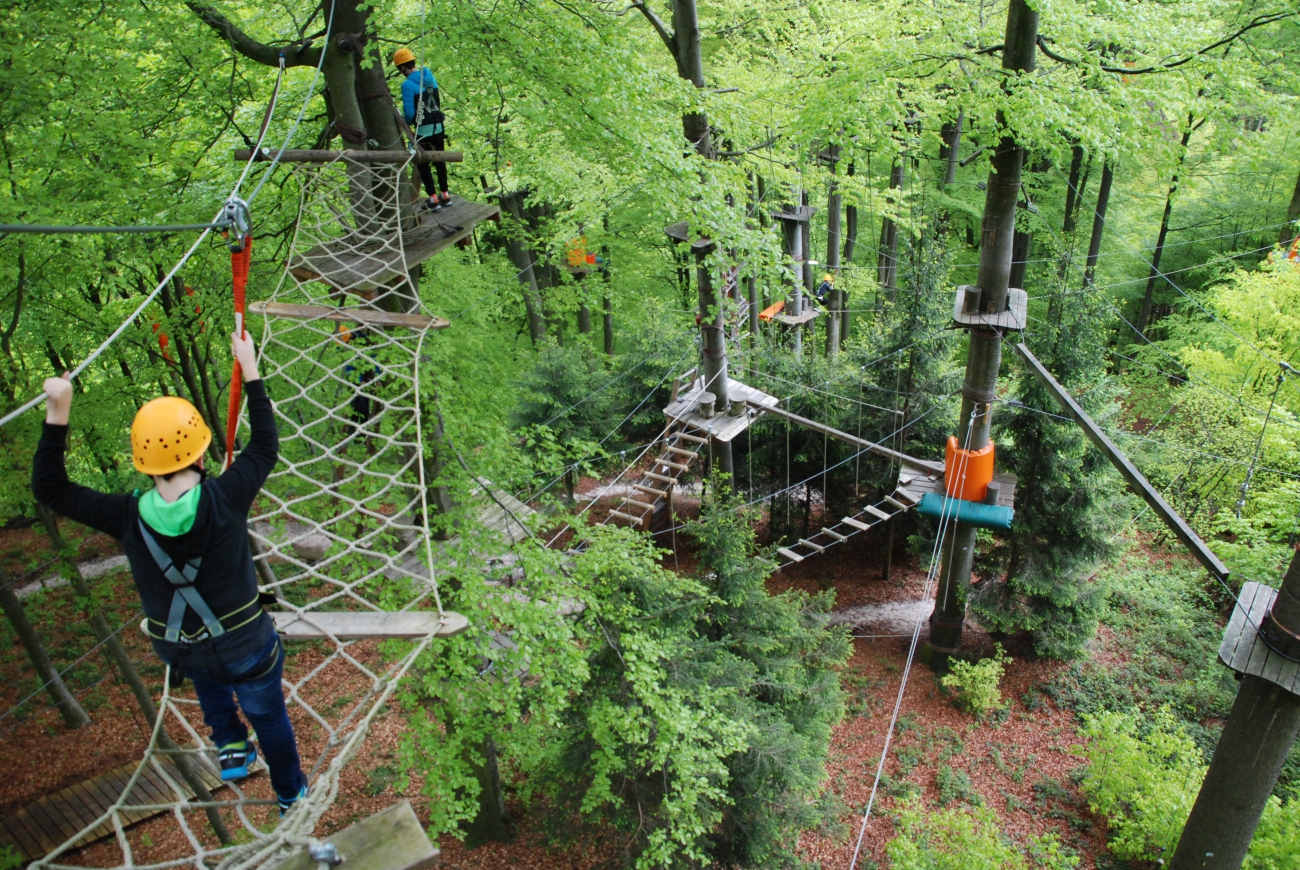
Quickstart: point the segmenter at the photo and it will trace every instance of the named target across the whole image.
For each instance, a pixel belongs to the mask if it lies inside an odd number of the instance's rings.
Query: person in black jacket
[[[66,377],[45,380],[47,416],[33,465],[32,487],[36,498],[55,512],[116,538],[127,557],[147,619],[144,626],[156,654],[170,667],[173,687],[190,677],[216,747],[223,781],[245,777],[258,752],[238,714],[240,708],[255,731],[283,814],[308,791],[280,684],[284,655],[273,621],[261,606],[247,530],[247,517],[255,497],[277,461],[278,437],[271,403],[260,377],[252,339],[235,335],[231,345],[244,375],[251,431],[249,443],[225,473],[208,480],[202,460],[212,434],[193,405],[179,397],[160,397],[140,408],[131,427],[131,442],[134,467],[153,478],[156,487],[145,493],[107,494],[70,481],[64,464],[73,387]]]

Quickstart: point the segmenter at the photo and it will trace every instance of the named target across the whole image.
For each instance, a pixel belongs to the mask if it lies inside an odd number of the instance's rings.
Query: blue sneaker
[[[308,787],[304,784],[293,798],[285,798],[277,795],[280,816],[282,819],[297,802],[307,796],[308,792]]]
[[[238,742],[218,748],[218,759],[220,770],[220,777],[222,781],[229,781],[242,779],[250,775],[252,767],[257,757],[256,747],[248,740]]]

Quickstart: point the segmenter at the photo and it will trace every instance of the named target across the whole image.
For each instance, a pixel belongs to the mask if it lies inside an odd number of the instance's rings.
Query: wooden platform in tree
[[[719,397],[717,403],[719,410],[709,419],[699,413],[700,395],[705,392],[702,379],[696,378],[689,388],[666,406],[664,412],[666,417],[688,427],[693,431],[711,436],[719,441],[728,442],[744,431],[752,420],[761,414],[763,408],[775,408],[779,402],[777,398],[733,379],[728,379],[728,394],[743,397],[744,401],[751,405],[744,414],[733,417],[728,415],[724,407],[725,402],[720,390],[707,390]]]
[[[663,229],[665,233],[674,243],[680,244],[689,242],[692,251],[698,253],[707,253],[713,249],[715,243],[710,238],[696,235],[692,240],[688,221],[682,221],[669,225]]]
[[[393,313],[370,308],[351,307],[333,308],[322,306],[261,301],[248,304],[248,313],[266,316],[286,317],[304,320],[323,320],[356,323],[372,327],[404,327],[416,330],[445,328],[451,324],[443,318],[414,314]]]
[[[432,634],[442,637],[450,637],[462,633],[468,626],[468,619],[459,613],[449,612],[441,614],[434,611],[394,612],[335,612],[309,611],[300,615],[293,612],[271,612],[277,630],[288,640],[326,639],[332,636],[338,640],[395,639],[418,640]]]
[[[8,845],[26,860],[38,860],[99,820],[122,795],[139,763],[133,762],[36,800],[9,817],[0,820],[0,844]],[[141,808],[124,810],[120,816],[125,827],[170,810],[166,805],[177,800],[177,787],[185,799],[193,798],[193,793],[170,757],[159,755],[159,760],[175,785],[170,783],[151,765],[146,768],[135,785],[126,803]],[[206,756],[189,756],[198,760],[200,773],[207,788],[213,792],[224,787],[211,759]],[[86,845],[115,833],[111,821],[105,821],[87,832],[80,841],[80,845]],[[259,758],[253,769],[261,772],[265,767]]]
[[[928,493],[944,494],[943,471],[923,470],[913,467],[904,467],[899,476],[897,489],[915,504],[920,502],[921,498]],[[1016,475],[1004,472],[994,472],[993,482],[999,486],[999,493],[995,505],[1014,508],[1014,498],[1018,480]]]
[[[290,262],[289,271],[301,281],[319,280],[333,287],[355,293],[367,292],[383,285],[406,270],[469,238],[476,226],[486,220],[498,220],[500,215],[500,206],[474,202],[453,196],[452,204],[437,211],[420,211],[416,228],[404,232],[399,246],[395,238],[389,243],[358,235],[346,236],[315,247]]]
[[[1258,629],[1273,604],[1277,590],[1252,580],[1243,584],[1219,650],[1219,658],[1226,665],[1238,673],[1259,677],[1275,684],[1293,694],[1300,695],[1300,664],[1273,651],[1259,635]]]
[[[800,315],[792,315],[784,313],[777,313],[772,316],[772,319],[786,325],[798,325],[806,323],[819,316],[820,311],[812,306],[808,306]]]
[[[332,845],[343,860],[340,866],[353,870],[427,870],[438,865],[441,851],[433,846],[409,802],[404,800],[323,839],[323,843]],[[317,870],[318,862],[306,849],[302,849],[277,865],[277,870]]]

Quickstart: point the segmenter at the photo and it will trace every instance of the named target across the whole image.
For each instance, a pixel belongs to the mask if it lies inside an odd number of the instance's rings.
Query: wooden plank
[[[840,523],[857,529],[860,531],[865,531],[869,529],[869,525],[851,517],[842,517]]]
[[[661,490],[646,486],[641,484],[633,483],[632,488],[640,492],[659,498],[667,498],[670,492],[666,490]]]
[[[776,549],[778,553],[794,562],[801,562],[805,557],[787,548],[780,547]]]
[[[261,301],[248,304],[247,310],[251,313],[266,316],[286,317],[304,320],[323,320],[354,323],[375,327],[404,327],[422,331],[427,328],[442,329],[450,325],[449,321],[442,318],[416,314],[404,314],[357,307],[333,308],[323,306]]]
[[[334,846],[350,870],[424,870],[437,865],[441,853],[431,843],[409,802],[403,800],[324,839]],[[278,870],[316,870],[317,862],[303,848],[276,866]]]
[[[671,486],[676,484],[677,482],[675,478],[663,475],[653,472],[645,472],[642,476],[662,482]]]
[[[468,629],[468,619],[461,614],[450,612],[441,615],[434,611],[400,612],[326,612],[308,611],[301,617],[295,612],[271,612],[277,630],[288,640],[328,638],[326,631],[341,640],[382,639],[398,638],[412,640],[421,639],[432,634],[439,637],[452,637]]]
[[[656,508],[654,504],[647,503],[636,500],[630,497],[624,497],[623,499],[624,503],[636,507],[648,510],[653,510]]]
[[[822,546],[805,539],[799,539],[798,544],[809,548],[818,553],[824,552],[825,548]]]
[[[635,517],[617,510],[612,510],[608,513],[610,517],[617,517],[625,520],[633,524],[634,526],[639,527],[643,524],[644,518],[642,517]]]
[[[1222,581],[1227,582],[1229,570],[1134,465],[1030,351],[1021,343],[1015,346],[1016,350],[1027,363],[1032,371],[1094,443],[1164,522],[1211,574]]]
[[[11,823],[8,818],[0,819],[0,843],[7,845],[20,855],[25,860],[34,860],[42,856],[38,848],[34,851],[28,847],[25,833],[20,837],[18,831]]]
[[[698,452],[670,445],[666,445],[666,450],[677,455],[688,457],[688,462],[697,457],[697,453]]]
[[[38,816],[33,813],[37,804],[32,804],[18,811],[14,818],[24,825],[27,833],[36,844],[42,854],[47,854],[63,842],[67,837],[59,837],[57,832],[58,826],[43,813]]]
[[[896,489],[894,494],[900,502],[904,503],[906,509],[916,506],[919,500],[913,498],[912,493],[900,487]]]
[[[10,834],[19,848],[27,858],[35,859],[44,856],[48,852],[42,848],[37,840],[17,816],[10,816],[5,820]]]
[[[47,797],[50,802],[64,814],[66,818],[80,829],[86,828],[94,825],[102,813],[94,813],[91,808],[78,801],[70,800],[66,788]]]
[[[902,512],[906,512],[910,507],[910,505],[904,503],[890,496],[885,496],[884,500]]]
[[[869,505],[865,506],[864,511],[878,520],[883,521],[890,519],[890,515],[879,509],[873,506]]]
[[[820,530],[821,533],[831,538],[837,542],[843,542],[847,540],[847,537],[827,527],[823,526]]]
[[[708,440],[707,438],[700,437],[684,432],[678,432],[674,434],[676,437],[689,442],[701,445],[707,444]]]
[[[383,245],[378,239],[358,233],[324,243],[305,252],[289,262],[289,271],[301,281],[320,280],[333,287],[355,293],[368,292],[472,235],[474,228],[483,221],[500,219],[500,208],[453,197],[453,202],[439,211],[422,213],[415,228],[402,232],[401,247]]]
[[[689,470],[689,466],[679,463],[673,461],[661,456],[656,459],[657,464],[663,465],[683,472]]]
[[[414,156],[405,150],[384,151],[297,149],[284,149],[277,151],[263,148],[258,152],[255,162],[270,162],[278,157],[280,163],[311,163],[320,164],[343,160],[361,163],[405,164],[409,159],[412,163],[463,162],[463,153],[458,151],[438,151],[419,149]],[[234,158],[238,161],[248,161],[253,155],[252,149],[235,149]]]
[[[799,315],[795,315],[780,313],[773,315],[772,319],[786,325],[798,325],[806,323],[814,319],[820,314],[819,310],[810,306]]]

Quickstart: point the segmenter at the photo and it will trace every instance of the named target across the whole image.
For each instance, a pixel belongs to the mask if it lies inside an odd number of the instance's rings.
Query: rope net
[[[217,785],[215,755],[190,688],[163,692],[158,719],[144,757],[109,812],[32,867],[213,868],[228,870],[272,866],[311,841],[312,831],[338,795],[340,775],[409,666],[440,635],[454,634],[466,624],[458,614],[444,612],[431,565],[419,384],[420,351],[429,329],[447,323],[424,315],[403,247],[403,234],[420,220],[410,205],[407,165],[361,164],[341,159],[321,166],[299,166],[300,215],[286,269],[268,302],[260,346],[262,372],[275,405],[281,456],[250,516],[249,526],[263,591],[275,595],[278,627],[287,638],[284,686],[310,791],[280,822],[268,776]],[[177,830],[163,849],[127,835],[127,825],[158,812],[169,812]],[[355,618],[396,613],[410,617],[400,639],[355,639]],[[195,798],[184,767],[207,777],[212,787],[211,802]],[[214,809],[231,830],[232,845],[222,846],[208,821]],[[114,837],[87,847],[86,842],[109,833]]]

